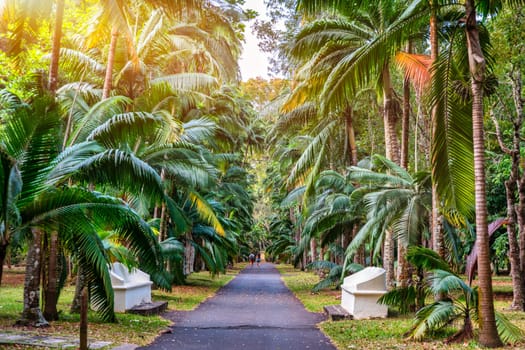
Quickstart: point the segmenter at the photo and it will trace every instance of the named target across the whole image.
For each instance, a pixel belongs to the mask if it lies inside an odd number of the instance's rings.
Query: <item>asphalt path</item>
[[[332,350],[336,349],[315,325],[324,320],[325,315],[307,312],[300,302],[281,281],[279,272],[272,264],[262,263],[260,267],[254,266],[245,268],[229,283],[218,291],[216,295],[203,303],[195,311],[185,312],[170,312],[162,315],[174,322],[171,331],[158,337],[152,344],[138,349],[186,349],[277,350]]]

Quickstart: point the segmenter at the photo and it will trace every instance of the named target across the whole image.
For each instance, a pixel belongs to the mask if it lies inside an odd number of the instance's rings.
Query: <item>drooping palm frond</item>
[[[165,82],[169,83],[174,90],[178,90],[189,91],[194,90],[202,92],[209,92],[214,88],[218,88],[218,83],[216,79],[212,76],[206,74],[200,73],[181,73],[179,74],[169,75],[160,77],[152,80],[152,84],[162,83]]]
[[[83,80],[82,77],[86,71],[92,72],[97,75],[101,75],[105,73],[105,68],[103,64],[99,63],[96,59],[92,58],[89,54],[76,50],[68,48],[60,48],[60,62],[63,67],[73,74],[73,78],[78,78],[75,80],[79,81]]]
[[[67,144],[71,145],[79,141],[85,141],[90,133],[102,123],[106,121],[115,115],[119,114],[124,112],[125,106],[132,102],[129,98],[122,96],[113,96],[98,102],[94,105],[75,123],[71,133],[70,139],[69,139]]]
[[[192,207],[196,209],[199,215],[203,220],[211,225],[220,236],[225,236],[225,231],[217,217],[210,203],[197,192],[195,191],[190,191],[188,194],[188,198],[191,200]]]
[[[118,188],[131,190],[133,192],[140,192],[144,191],[149,194],[154,198],[161,200],[164,198],[163,184],[158,173],[148,164],[138,158],[134,155],[117,149],[110,149],[95,155],[85,160],[78,165],[76,173],[70,175],[76,179],[88,181],[97,181],[108,184],[112,184]]]
[[[422,340],[430,331],[438,330],[448,325],[451,320],[456,318],[456,310],[454,304],[449,301],[439,301],[424,307],[417,312],[414,320],[414,324],[409,333],[411,338],[415,340]]]
[[[288,185],[296,184],[300,178],[304,178],[311,174],[310,187],[314,184],[313,178],[317,176],[320,170],[319,166],[325,155],[321,150],[324,150],[328,139],[331,136],[337,125],[337,124],[334,120],[323,127],[321,132],[320,132],[312,139],[310,143],[296,163],[291,171],[287,181]],[[308,193],[308,186],[307,191]]]
[[[499,312],[495,312],[496,325],[500,339],[506,344],[513,344],[523,340],[525,338],[525,334],[524,330],[516,326],[516,325],[509,321],[507,317],[503,314]]]
[[[451,38],[450,48],[441,55],[432,68],[433,73],[432,88],[430,94],[431,105],[435,107],[436,118],[435,133],[432,139],[432,164],[440,164],[432,167],[432,177],[445,207],[455,209],[468,218],[473,218],[474,198],[474,173],[471,165],[473,160],[471,103],[461,97],[457,92],[457,82],[462,80],[465,67],[461,67],[465,54],[456,43],[457,37],[463,35],[463,30],[456,27]]]
[[[412,310],[415,305],[417,296],[416,286],[411,285],[403,288],[395,288],[389,291],[378,299],[378,303],[390,306],[395,307],[399,310],[400,314],[407,314]]]
[[[417,267],[427,271],[438,269],[446,271],[449,271],[449,267],[447,263],[434,251],[430,249],[419,246],[410,246],[407,251],[407,260],[412,264]]]
[[[124,143],[132,145],[134,140],[140,139],[141,136],[149,135],[159,128],[162,120],[160,117],[153,114],[142,112],[127,112],[129,113],[117,114],[115,115],[92,130],[85,140],[90,141],[95,140],[102,144],[108,148],[115,148]]]

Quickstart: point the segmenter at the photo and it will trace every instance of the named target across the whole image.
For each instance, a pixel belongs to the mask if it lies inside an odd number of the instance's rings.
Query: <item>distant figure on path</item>
[[[256,262],[258,267],[260,266],[261,258],[261,254],[259,253],[257,253]]]
[[[255,259],[255,255],[252,253],[250,253],[249,258],[250,265],[253,266]]]

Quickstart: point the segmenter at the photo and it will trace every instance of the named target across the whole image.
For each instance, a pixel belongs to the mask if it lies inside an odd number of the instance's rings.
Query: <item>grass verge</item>
[[[447,334],[438,334],[432,339],[422,342],[418,342],[406,340],[404,334],[410,327],[413,315],[390,317],[386,319],[362,320],[353,320],[333,322],[328,321],[321,323],[319,327],[332,341],[338,349],[376,349],[381,350],[392,349],[437,350],[448,349],[452,350],[467,349],[483,349],[476,341],[458,344],[444,344],[442,340],[454,332],[450,328]],[[316,274],[295,269],[289,265],[277,265],[284,282],[301,301],[307,310],[313,312],[323,312],[323,305],[340,304],[341,291],[323,290],[318,293],[312,293],[310,288],[320,280]],[[496,311],[503,313],[517,326],[525,331],[525,312],[513,312],[508,310],[510,300],[499,300],[495,302]],[[507,290],[510,280],[501,278],[497,281],[498,289]],[[509,349],[525,349],[525,341],[515,345],[505,347]]]
[[[23,307],[23,284],[13,283],[0,286],[0,330],[18,332],[22,331],[42,335],[75,337],[78,333],[79,327],[79,314],[69,314],[69,309],[74,293],[74,286],[65,287],[59,298],[58,307],[60,311],[60,320],[51,323],[50,327],[38,329],[23,327],[15,327],[14,324],[21,314]],[[149,344],[170,325],[170,321],[158,316],[143,316],[131,314],[117,314],[117,323],[103,323],[94,311],[88,313],[88,341],[112,341],[114,346],[125,343],[141,345]],[[190,275],[187,280],[187,285],[181,286],[174,286],[171,292],[152,290],[152,300],[157,301],[164,300],[168,301],[168,310],[192,310],[209,297],[213,296],[217,290],[234,278],[242,267],[238,266],[228,270],[226,274],[213,277],[207,272],[201,272]],[[32,347],[17,345],[16,349],[32,349]],[[4,275],[9,275],[11,271],[7,270]],[[0,345],[1,349],[8,346]]]

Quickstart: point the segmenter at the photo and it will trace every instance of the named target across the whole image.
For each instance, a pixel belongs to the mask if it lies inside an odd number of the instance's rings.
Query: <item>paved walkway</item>
[[[162,315],[174,321],[171,333],[164,334],[157,338],[153,344],[138,349],[152,349],[156,350],[167,349],[227,349],[236,350],[240,349],[259,350],[269,349],[274,350],[302,350],[306,349],[319,350],[334,350],[335,348],[325,336],[316,328],[316,324],[324,319],[324,315],[307,312],[302,305],[281,281],[279,273],[272,264],[265,263],[258,267],[247,267],[213,297],[202,304],[195,310],[190,312],[172,312]]]

